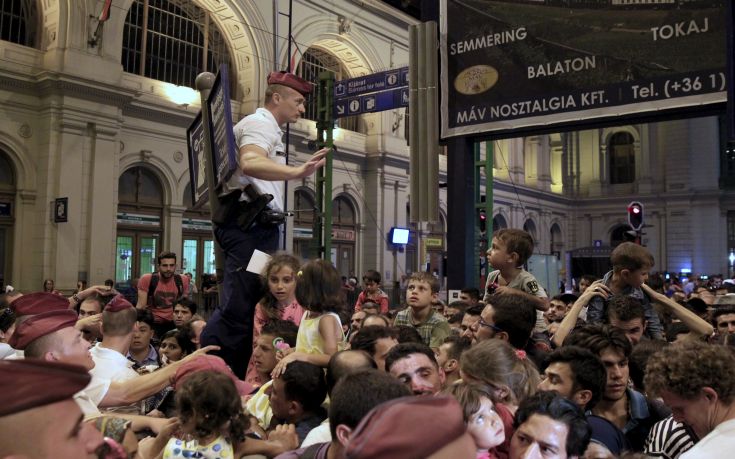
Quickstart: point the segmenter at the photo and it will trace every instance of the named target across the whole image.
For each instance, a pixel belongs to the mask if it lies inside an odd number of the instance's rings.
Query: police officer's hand
[[[300,172],[299,170],[298,178],[301,178],[312,175],[316,170],[324,166],[326,160],[326,156],[329,150],[328,148],[322,148],[322,149],[313,154],[303,165],[299,166]]]

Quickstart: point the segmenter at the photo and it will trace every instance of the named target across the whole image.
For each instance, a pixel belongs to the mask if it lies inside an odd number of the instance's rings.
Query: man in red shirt
[[[176,254],[172,252],[163,252],[157,257],[158,272],[143,275],[138,282],[138,299],[136,307],[140,309],[151,309],[155,319],[154,331],[159,338],[166,332],[175,327],[173,320],[173,308],[178,300],[187,294],[189,287],[189,278],[175,273],[177,258]]]

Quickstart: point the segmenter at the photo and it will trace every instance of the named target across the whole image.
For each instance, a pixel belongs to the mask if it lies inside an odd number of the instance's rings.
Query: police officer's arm
[[[651,300],[662,305],[670,311],[675,316],[693,333],[702,336],[711,336],[714,332],[714,327],[691,311],[664,295],[655,291],[645,283],[641,287],[644,292],[648,295]]]
[[[290,180],[309,176],[325,164],[325,159],[328,149],[322,149],[313,154],[305,163],[299,166],[291,166],[283,164],[279,164],[269,159],[266,150],[256,145],[250,144],[246,144],[241,147],[239,151],[239,163],[243,174],[258,179],[271,181]]]
[[[210,351],[219,349],[219,346],[207,346],[200,349],[180,360],[172,363],[156,371],[122,382],[112,382],[106,394],[100,403],[100,407],[117,406],[123,406],[135,403],[160,391],[172,382],[177,370],[183,363],[188,362]]]

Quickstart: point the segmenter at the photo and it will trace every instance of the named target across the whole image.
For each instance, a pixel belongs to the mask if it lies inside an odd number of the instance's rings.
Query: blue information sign
[[[231,109],[231,101],[229,91],[228,69],[226,64],[222,64],[220,68],[206,103],[210,114],[210,127],[212,135],[212,141],[213,159],[216,167],[217,187],[227,181],[238,167]]]
[[[360,77],[337,81],[334,86],[334,98],[337,99],[356,96],[368,93],[388,90],[405,86],[408,86],[408,67],[394,69]]]
[[[334,117],[337,118],[387,110],[402,107],[407,107],[409,99],[409,88],[399,88],[360,96],[335,100]]]

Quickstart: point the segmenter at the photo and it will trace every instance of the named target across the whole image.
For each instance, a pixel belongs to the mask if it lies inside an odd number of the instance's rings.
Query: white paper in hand
[[[263,273],[267,264],[272,257],[266,253],[259,250],[255,249],[246,269],[246,271],[259,275]]]

